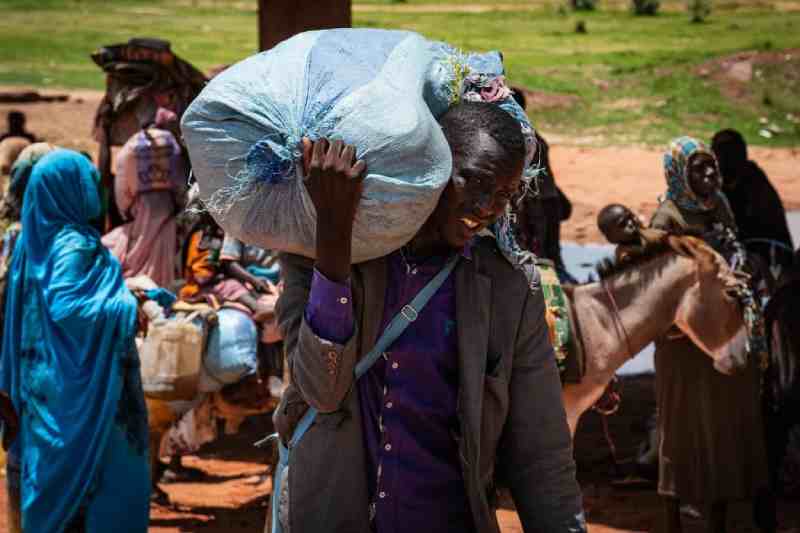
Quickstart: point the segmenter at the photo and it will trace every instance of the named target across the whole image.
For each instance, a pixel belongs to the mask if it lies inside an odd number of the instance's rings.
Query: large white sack
[[[452,172],[451,152],[435,118],[464,96],[468,77],[475,85],[502,74],[502,62],[499,53],[463,55],[442,43],[431,42],[412,32],[365,29],[339,29],[302,33],[269,50],[236,64],[213,79],[183,115],[182,129],[202,199],[225,231],[250,244],[314,257],[316,215],[302,180],[301,137],[339,139],[356,147],[358,156],[366,161],[368,169],[362,201],[357,212],[353,232],[353,262],[360,262],[385,255],[408,243],[431,213]],[[530,138],[530,124],[508,94],[499,104],[516,115]]]

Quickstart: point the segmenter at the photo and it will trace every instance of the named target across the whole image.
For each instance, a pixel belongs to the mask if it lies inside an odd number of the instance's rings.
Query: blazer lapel
[[[462,260],[456,271],[456,309],[459,367],[459,403],[465,427],[464,439],[470,443],[470,454],[477,454],[481,422],[482,402],[489,336],[492,287],[492,279],[477,272],[477,266],[474,260]]]

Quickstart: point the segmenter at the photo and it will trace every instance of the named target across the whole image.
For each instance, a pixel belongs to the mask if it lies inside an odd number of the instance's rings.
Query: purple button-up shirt
[[[367,463],[372,524],[377,533],[474,531],[455,439],[459,426],[456,412],[458,387],[458,356],[454,276],[450,276],[428,303],[417,318],[358,382]],[[306,321],[319,337],[339,343],[345,343],[354,332],[354,324],[350,286],[329,281],[315,270],[306,314]],[[421,263],[405,260],[399,251],[388,256],[388,274],[382,329],[435,275],[445,264],[447,257],[433,257]],[[470,257],[469,246],[463,254]]]

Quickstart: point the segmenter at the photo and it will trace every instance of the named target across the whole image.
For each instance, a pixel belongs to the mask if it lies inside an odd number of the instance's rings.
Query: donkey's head
[[[665,239],[669,247],[681,256],[691,259],[695,267],[695,276],[692,283],[681,299],[676,313],[675,324],[684,333],[699,347],[714,359],[717,370],[730,373],[747,365],[745,345],[746,336],[742,309],[734,294],[745,287],[747,283],[747,277],[730,269],[724,258],[703,241],[694,237],[684,237],[670,236]]]

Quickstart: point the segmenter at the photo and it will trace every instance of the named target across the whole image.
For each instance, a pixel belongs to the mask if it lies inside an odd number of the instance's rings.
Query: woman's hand
[[[355,148],[338,140],[330,142],[325,138],[314,142],[304,137],[303,142],[304,166],[307,177],[305,184],[317,212],[316,257],[316,268],[329,279],[336,282],[344,282],[350,275],[352,232],[355,214],[361,197],[364,176],[366,172],[366,163],[362,160],[356,160]]]

